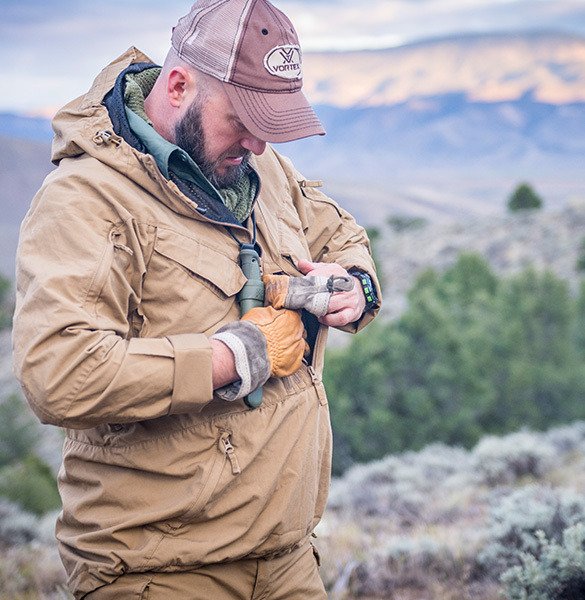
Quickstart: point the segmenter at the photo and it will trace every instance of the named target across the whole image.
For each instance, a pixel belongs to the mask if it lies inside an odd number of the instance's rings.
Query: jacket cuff
[[[202,334],[180,334],[167,337],[173,347],[174,353],[174,380],[169,414],[177,414],[198,412],[213,399],[212,370],[212,349],[208,338]]]
[[[348,333],[356,333],[364,328],[368,323],[372,321],[379,311],[382,303],[382,297],[380,285],[376,275],[365,259],[361,260],[353,256],[351,262],[339,260],[339,264],[345,268],[349,272],[356,270],[367,273],[370,278],[376,297],[376,303],[368,309],[364,311],[360,318],[356,321],[341,327],[335,328]]]

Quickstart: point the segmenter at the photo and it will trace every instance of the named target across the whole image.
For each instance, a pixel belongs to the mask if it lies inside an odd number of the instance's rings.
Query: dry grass
[[[510,529],[525,527],[526,536],[532,535],[532,524],[547,526],[546,517],[539,513],[551,502],[561,507],[570,506],[575,493],[585,489],[585,430],[582,422],[575,425],[540,434],[524,432],[483,442],[467,454],[459,454],[451,449],[434,446],[432,451],[393,457],[351,470],[333,485],[332,502],[318,531],[317,545],[323,557],[322,574],[333,600],[375,599],[402,600],[501,600],[506,596],[499,577],[518,549],[512,548],[509,556],[498,551]],[[482,554],[495,560],[482,563],[479,558]],[[580,518],[578,508],[571,518]]]
[[[557,531],[559,515],[565,514],[568,523],[585,518],[585,503],[577,500],[585,487],[585,424],[579,423],[573,426],[540,434],[524,432],[521,436],[494,439],[469,452],[435,445],[420,452],[388,457],[383,460],[351,470],[333,484],[330,505],[318,529],[315,543],[322,556],[321,573],[332,600],[502,600],[506,595],[499,579],[506,562],[514,554],[503,551],[512,533],[518,545],[536,526],[547,529],[546,512],[552,505]],[[0,600],[65,600],[70,598],[64,590],[65,577],[54,544],[49,541],[47,522],[31,523],[32,515],[16,515],[6,506],[4,521],[0,517],[0,545],[3,532],[11,536],[0,550]],[[32,531],[38,531],[38,538],[23,544]]]

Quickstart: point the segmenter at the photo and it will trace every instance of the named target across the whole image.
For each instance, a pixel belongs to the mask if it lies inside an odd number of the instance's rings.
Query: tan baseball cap
[[[172,46],[183,60],[197,69],[222,81],[225,89],[241,121],[253,135],[266,142],[284,142],[315,135],[325,135],[325,130],[302,92],[302,55],[297,35],[291,22],[283,13],[266,0],[198,0],[192,7],[189,13],[180,19],[172,33]]]

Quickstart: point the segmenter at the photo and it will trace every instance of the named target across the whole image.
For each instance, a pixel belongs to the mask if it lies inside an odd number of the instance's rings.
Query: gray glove
[[[294,310],[304,309],[318,317],[326,315],[332,293],[343,291],[350,291],[354,285],[354,277],[338,276],[309,276],[295,277],[284,275],[266,275],[262,278],[265,285],[265,300],[267,304],[276,308],[286,308]]]

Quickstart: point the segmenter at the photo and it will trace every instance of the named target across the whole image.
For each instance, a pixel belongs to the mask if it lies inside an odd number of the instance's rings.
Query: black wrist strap
[[[378,299],[375,287],[372,282],[371,278],[368,273],[365,272],[358,269],[349,269],[349,274],[356,277],[360,282],[366,302],[364,312],[367,312],[378,305]]]

